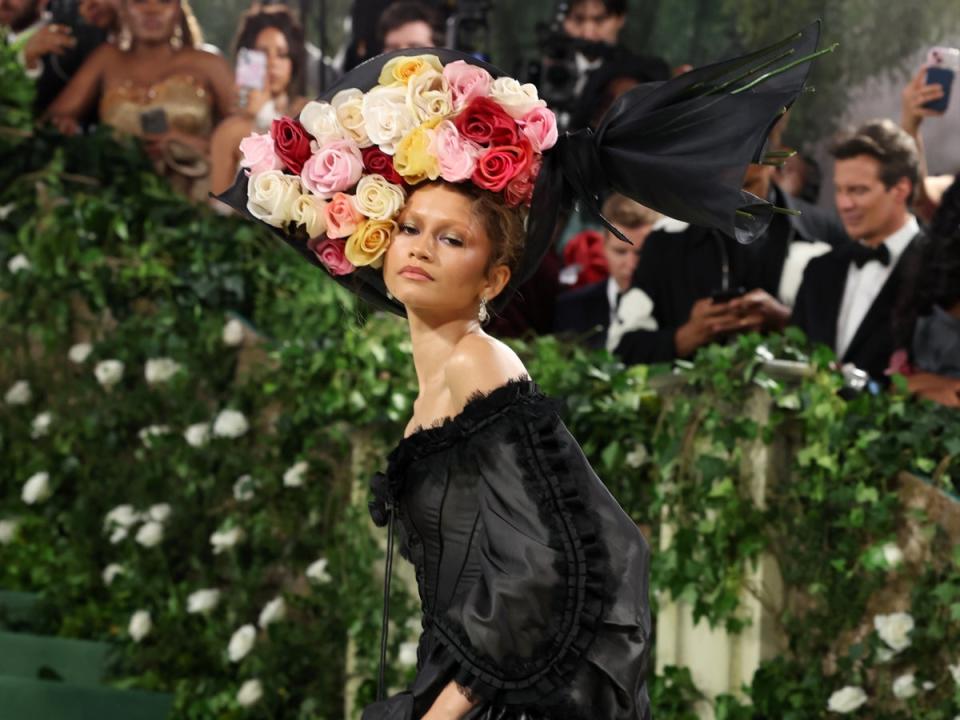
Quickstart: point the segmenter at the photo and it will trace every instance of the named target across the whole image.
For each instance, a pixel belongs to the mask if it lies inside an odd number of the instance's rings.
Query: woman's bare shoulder
[[[510,347],[493,337],[483,334],[466,336],[459,341],[445,367],[446,382],[455,409],[459,411],[476,392],[487,393],[515,379],[528,377],[527,371],[521,360]]]

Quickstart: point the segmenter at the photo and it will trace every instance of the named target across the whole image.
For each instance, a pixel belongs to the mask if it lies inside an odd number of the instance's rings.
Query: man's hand
[[[732,302],[715,303],[711,298],[704,298],[697,301],[691,310],[690,316],[686,323],[677,329],[674,338],[676,353],[678,357],[688,357],[699,348],[711,342],[718,336],[737,326],[741,318],[732,307]]]
[[[66,49],[75,47],[76,41],[67,25],[49,24],[36,31],[28,40],[24,46],[23,51],[26,69],[31,70],[38,68],[42,57],[49,54],[60,55],[64,53]]]
[[[788,324],[791,313],[790,309],[764,290],[756,289],[730,302],[731,307],[740,315],[741,319],[748,318],[749,322],[743,324],[740,330],[750,329],[781,330]],[[755,323],[759,316],[760,324]]]
[[[942,116],[943,112],[923,107],[926,103],[941,99],[944,94],[942,86],[936,83],[927,84],[925,80],[926,67],[920,69],[912,79],[904,88],[901,94],[901,126],[912,135],[916,135],[924,117]]]

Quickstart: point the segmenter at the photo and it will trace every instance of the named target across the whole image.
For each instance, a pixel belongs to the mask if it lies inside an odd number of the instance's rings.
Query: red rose
[[[524,140],[516,145],[491,147],[480,156],[471,179],[479,187],[496,192],[500,192],[515,178],[527,172],[533,160],[533,151],[528,141]]]
[[[532,198],[536,180],[542,165],[542,156],[536,154],[526,170],[515,177],[507,184],[504,194],[507,204],[511,206],[524,205],[530,205]]]
[[[368,173],[379,174],[392,183],[402,186],[406,184],[403,178],[397,171],[394,166],[392,158],[381,150],[375,145],[362,149],[362,158],[364,167]]]
[[[486,97],[477,97],[456,117],[454,122],[462,137],[484,146],[516,146],[520,144],[522,136],[521,131],[515,120],[496,102]]]
[[[299,175],[305,162],[311,157],[311,137],[299,121],[286,117],[282,117],[272,121],[270,134],[274,142],[275,153],[290,171]]]

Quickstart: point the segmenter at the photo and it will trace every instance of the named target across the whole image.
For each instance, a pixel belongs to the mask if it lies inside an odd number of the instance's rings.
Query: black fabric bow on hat
[[[746,243],[763,233],[777,207],[741,189],[748,164],[761,161],[769,130],[803,91],[812,59],[832,49],[816,51],[821,28],[818,20],[797,34],[752,54],[696,69],[667,82],[641,84],[619,97],[594,132],[588,129],[566,134],[545,154],[532,199],[523,254],[507,287],[491,304],[495,311],[502,309],[519,286],[531,277],[553,242],[560,210],[578,200],[620,239],[629,242],[599,211],[603,196],[613,190],[671,218],[721,231]],[[367,92],[378,84],[381,69],[393,57],[435,54],[444,65],[459,60],[484,68],[495,78],[505,74],[495,67],[460,51],[439,48],[401,50],[371,58],[351,71],[319,99],[327,102],[339,91],[352,87]],[[350,274],[330,277],[376,307],[405,316],[405,307],[387,294],[381,270],[361,266]],[[251,219],[247,206],[247,176],[241,171],[232,187],[218,198]],[[270,228],[314,265],[326,270],[307,245],[305,232],[291,233]]]
[[[884,243],[876,247],[869,246],[859,242],[852,242],[847,247],[847,253],[850,260],[859,268],[864,267],[867,263],[876,261],[884,266],[888,266],[891,261],[891,255],[888,248]]]

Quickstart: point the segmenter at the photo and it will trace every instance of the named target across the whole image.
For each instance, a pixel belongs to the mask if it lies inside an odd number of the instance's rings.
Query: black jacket
[[[600,348],[604,346],[607,332],[610,324],[610,307],[607,291],[608,279],[604,280],[576,289],[559,296],[557,300],[553,332],[575,335],[582,338],[585,345],[591,348]]]

